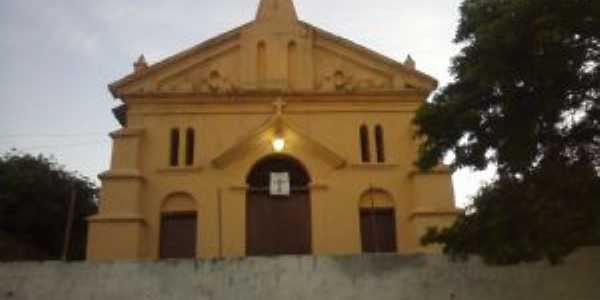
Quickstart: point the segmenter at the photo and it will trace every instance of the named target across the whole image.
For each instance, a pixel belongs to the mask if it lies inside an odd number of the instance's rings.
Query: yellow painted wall
[[[398,252],[437,251],[436,248],[421,248],[418,239],[428,226],[451,224],[455,214],[450,174],[442,169],[430,174],[415,173],[413,162],[416,158],[417,148],[411,123],[415,111],[436,86],[435,80],[424,74],[297,20],[291,1],[281,1],[279,10],[273,11],[269,0],[264,0],[256,21],[150,67],[143,66],[134,73],[111,85],[112,93],[128,105],[127,126],[111,135],[114,139],[111,168],[100,176],[103,182],[100,214],[90,219],[88,258],[92,260],[121,259],[157,259],[159,249],[161,212],[196,209],[198,217],[197,256],[201,258],[245,256],[246,177],[253,165],[262,158],[274,152],[270,144],[275,132],[281,132],[287,143],[284,153],[294,156],[305,165],[312,179],[311,188],[312,247],[314,254],[355,254],[361,252],[359,210],[361,196],[370,189],[377,188],[389,194],[396,210]],[[195,161],[192,167],[169,167],[170,130],[178,127],[181,133],[180,162],[185,158],[185,130],[192,127],[196,133]],[[359,126],[368,125],[371,139],[371,159],[375,161],[374,127],[379,124],[384,128],[385,163],[361,163],[360,158]],[[264,62],[257,47],[260,42],[265,44],[268,59]],[[279,112],[275,105],[276,101],[286,102]]]

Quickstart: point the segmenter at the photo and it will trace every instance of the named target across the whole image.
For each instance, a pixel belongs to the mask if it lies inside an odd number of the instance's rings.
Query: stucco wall
[[[531,300],[540,299],[551,300],[564,299],[573,300],[600,299],[600,248],[584,250],[568,259],[567,263],[557,267],[541,264],[497,268],[487,267],[475,260],[458,264],[450,263],[444,256],[386,256],[307,257],[252,258],[233,260],[142,262],[96,263],[61,263],[57,262],[0,264],[0,299],[240,299],[395,299],[446,299]]]

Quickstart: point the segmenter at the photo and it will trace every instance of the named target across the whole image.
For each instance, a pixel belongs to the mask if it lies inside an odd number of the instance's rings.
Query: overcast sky
[[[25,152],[52,155],[69,170],[76,170],[91,178],[108,168],[111,146],[107,133],[119,127],[111,114],[111,108],[118,103],[109,94],[106,85],[132,71],[132,63],[142,52],[153,63],[253,19],[259,0],[2,0],[0,6],[0,154],[16,147]],[[295,0],[297,11],[302,20],[347,38],[401,62],[410,53],[416,61],[418,69],[439,79],[442,86],[450,80],[448,69],[451,57],[457,53],[459,48],[451,43],[457,25],[459,0]],[[491,172],[475,173],[463,170],[456,173],[453,178],[457,202],[462,207]]]

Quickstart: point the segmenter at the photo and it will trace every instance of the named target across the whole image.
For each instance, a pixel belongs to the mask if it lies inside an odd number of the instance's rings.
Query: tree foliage
[[[455,79],[417,112],[415,123],[419,126],[418,134],[423,140],[417,165],[424,170],[434,167],[448,152],[456,155],[451,168],[469,167],[481,170],[493,165],[498,167],[497,180],[481,190],[467,214],[462,215],[452,227],[441,231],[432,229],[422,241],[426,243],[442,243],[446,252],[456,257],[466,257],[470,254],[482,255],[489,263],[507,264],[546,258],[556,262],[577,248],[598,240],[600,228],[600,180],[598,175],[600,166],[600,0],[465,0],[460,7],[461,17],[455,41],[463,46],[459,55],[453,59],[451,71]]]
[[[53,160],[42,156],[33,156],[16,152],[10,152],[0,157],[0,261],[23,260],[37,260],[60,259],[62,252],[67,215],[72,190],[76,191],[75,209],[71,243],[69,249],[69,259],[83,259],[85,255],[85,249],[87,230],[86,217],[96,213],[97,209],[95,201],[97,190],[96,186],[90,180],[75,173],[66,171]]]

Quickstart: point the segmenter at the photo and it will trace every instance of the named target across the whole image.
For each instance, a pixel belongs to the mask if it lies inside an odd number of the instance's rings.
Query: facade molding
[[[114,180],[121,180],[125,179],[145,181],[145,177],[141,173],[139,170],[131,169],[114,169],[112,170],[106,171],[98,175],[98,178],[103,181]]]

